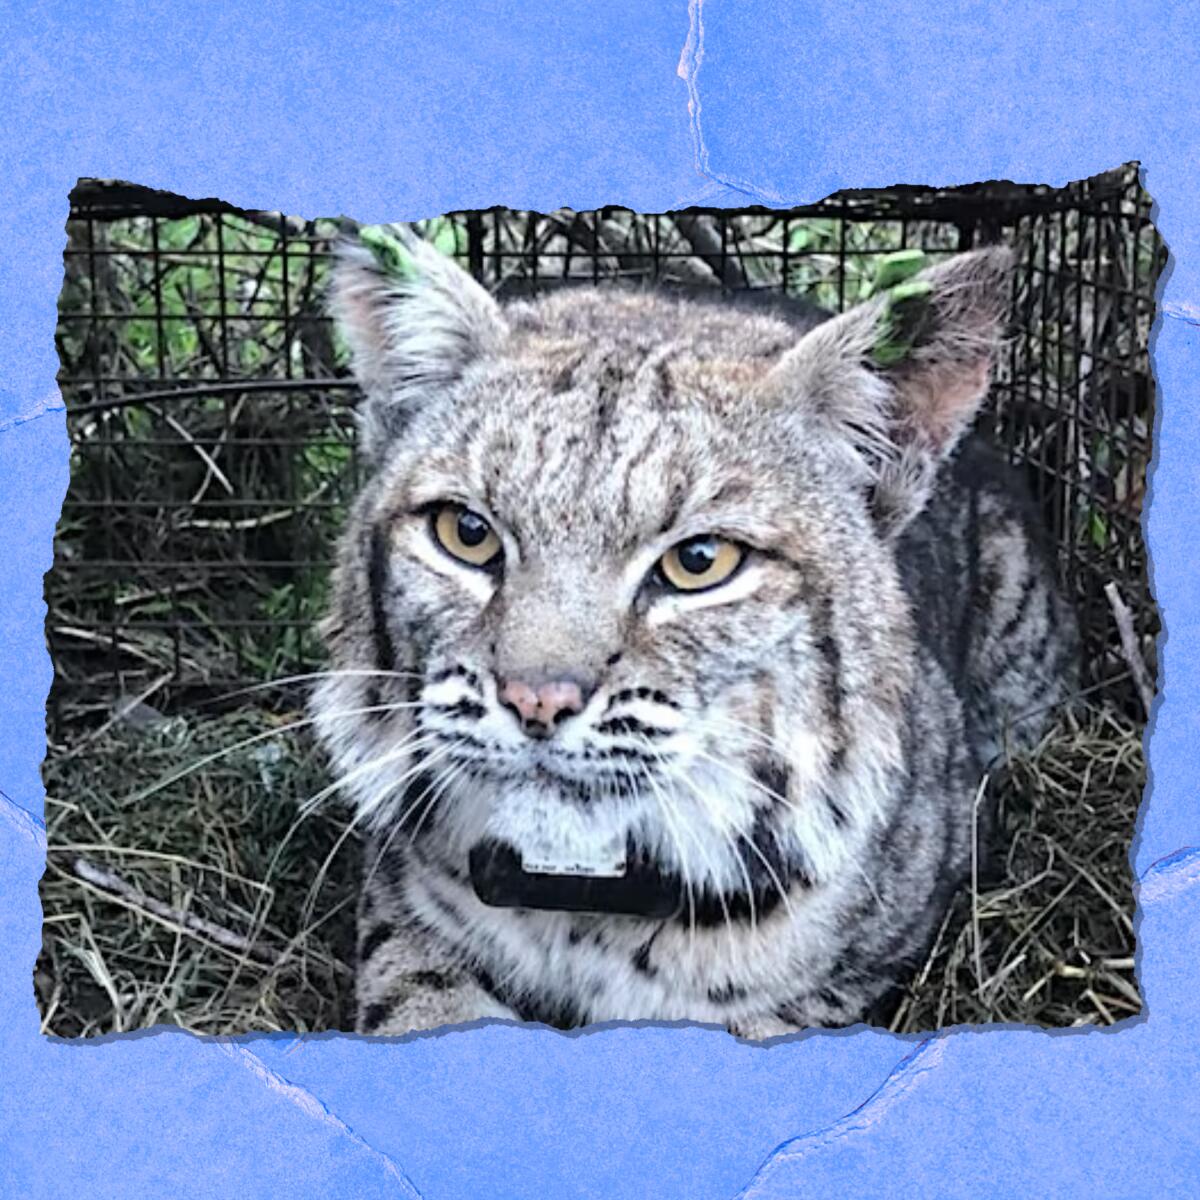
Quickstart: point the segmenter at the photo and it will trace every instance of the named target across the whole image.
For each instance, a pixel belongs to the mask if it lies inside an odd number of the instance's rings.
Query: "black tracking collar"
[[[653,919],[665,919],[681,911],[683,904],[682,886],[677,878],[665,875],[639,857],[633,856],[622,877],[546,874],[525,871],[519,853],[509,844],[493,838],[476,844],[469,853],[470,876],[475,893],[488,906],[629,915]]]

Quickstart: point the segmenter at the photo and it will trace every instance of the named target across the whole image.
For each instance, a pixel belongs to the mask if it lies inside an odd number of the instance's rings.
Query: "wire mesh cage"
[[[313,670],[323,657],[314,625],[324,607],[333,541],[359,480],[351,420],[358,393],[347,376],[346,355],[322,308],[323,280],[338,222],[238,210],[216,200],[193,201],[131,185],[83,181],[72,194],[57,340],[71,444],[72,475],[48,587],[50,646],[57,670],[50,711],[53,727],[102,718],[117,704],[149,698],[162,710]],[[1088,644],[1089,688],[1118,706],[1134,703],[1103,588],[1112,582],[1130,607],[1143,651],[1152,655],[1156,626],[1140,529],[1154,400],[1147,356],[1155,282],[1165,257],[1135,163],[1063,189],[991,183],[947,190],[902,187],[845,193],[793,210],[700,210],[646,216],[619,209],[541,214],[497,210],[453,214],[419,224],[422,232],[496,293],[516,295],[579,283],[652,282],[682,288],[786,292],[836,312],[857,300],[880,255],[915,246],[934,259],[980,244],[1006,240],[1018,249],[1010,338],[984,421],[1013,460],[1025,465],[1058,543],[1061,570],[1077,598]]]

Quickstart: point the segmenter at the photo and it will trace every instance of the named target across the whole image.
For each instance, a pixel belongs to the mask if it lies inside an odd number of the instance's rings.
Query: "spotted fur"
[[[878,299],[827,321],[663,294],[585,289],[502,307],[447,259],[415,246],[416,269],[402,282],[379,272],[365,251],[347,251],[337,270],[333,300],[365,390],[363,441],[376,466],[344,531],[327,635],[332,671],[313,696],[318,726],[369,840],[360,911],[358,1030],[383,1035],[497,1015],[567,1026],[612,1019],[688,1019],[721,1024],[749,1037],[859,1020],[918,963],[970,861],[978,779],[1007,737],[1030,737],[1072,684],[1075,627],[1030,512],[1009,470],[966,431],[985,394],[1002,324],[1010,260],[1001,249],[961,255],[925,274],[932,288],[906,359],[885,369],[872,358],[884,317]],[[640,868],[677,883],[685,902],[667,919],[485,906],[468,875],[470,849],[486,836],[519,846],[540,838],[569,849],[622,839]],[[497,698],[497,680],[528,669],[591,680],[590,700],[549,739],[530,739]],[[655,580],[654,562],[672,543],[711,531],[748,546],[744,565],[726,584],[701,595],[675,595]],[[487,516],[505,544],[503,569],[484,572],[453,561],[431,540],[427,507],[448,500]]]

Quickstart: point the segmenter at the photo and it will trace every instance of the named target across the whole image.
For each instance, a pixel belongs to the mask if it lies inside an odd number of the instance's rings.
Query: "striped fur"
[[[338,310],[368,394],[362,422],[377,464],[342,537],[332,612],[325,627],[333,671],[313,696],[320,731],[369,839],[360,915],[358,1030],[390,1034],[495,1015],[569,1026],[610,1019],[698,1019],[753,1037],[859,1020],[911,972],[969,865],[979,775],[1009,735],[1029,737],[1072,684],[1074,629],[1032,517],[1008,469],[966,431],[984,395],[1003,316],[1008,258],[994,250],[961,256],[927,274],[933,288],[908,359],[885,369],[871,360],[883,313],[877,301],[825,322],[652,293],[580,290],[502,308],[445,261],[421,260],[437,284],[396,293],[363,256],[349,256],[338,273]],[[466,863],[482,837],[573,850],[622,842],[642,869],[677,885],[685,902],[667,919],[489,907],[475,897]],[[497,700],[497,679],[528,668],[594,680],[588,705],[548,741],[528,739]],[[745,564],[726,584],[702,595],[675,595],[655,582],[653,563],[675,541],[712,530],[748,546]],[[504,569],[485,573],[452,561],[431,542],[426,507],[444,500],[485,514],[504,542]]]

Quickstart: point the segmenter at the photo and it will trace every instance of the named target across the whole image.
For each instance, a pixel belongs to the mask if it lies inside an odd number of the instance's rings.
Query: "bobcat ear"
[[[389,242],[391,265],[385,267],[371,250],[360,241],[345,240],[337,247],[330,283],[328,306],[349,345],[354,373],[366,396],[358,415],[361,444],[370,458],[377,459],[420,404],[456,382],[471,363],[493,351],[503,336],[506,326],[498,303],[465,270],[409,230],[391,226]]]
[[[816,327],[785,355],[769,376],[772,390],[783,389],[790,404],[799,406],[809,434],[814,420],[841,440],[852,466],[871,488],[875,513],[883,531],[893,536],[922,510],[932,490],[937,470],[969,426],[987,394],[991,373],[1001,345],[1008,306],[1013,254],[1005,247],[993,247],[958,255]]]

